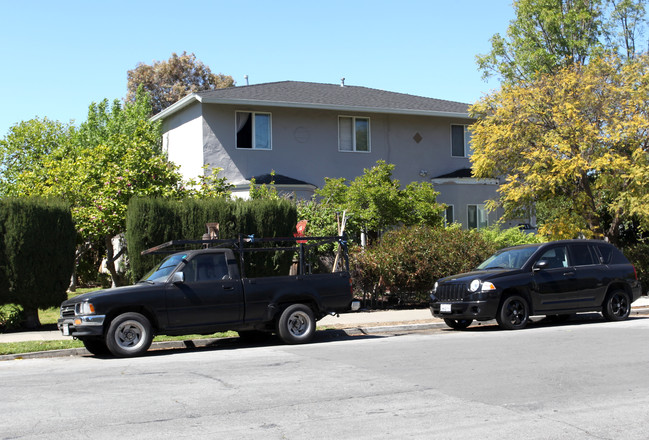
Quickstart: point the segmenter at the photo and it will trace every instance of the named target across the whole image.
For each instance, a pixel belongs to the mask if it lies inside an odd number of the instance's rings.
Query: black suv
[[[435,317],[443,318],[447,325],[455,329],[465,329],[475,320],[482,321],[496,319],[500,327],[506,329],[522,329],[528,324],[530,315],[547,315],[565,318],[577,312],[600,311],[606,319],[613,321],[625,320],[629,315],[632,304],[641,294],[641,287],[634,267],[619,250],[607,242],[591,240],[567,240],[538,244],[531,244],[502,249],[478,266],[475,271],[439,279],[432,290],[430,309]]]

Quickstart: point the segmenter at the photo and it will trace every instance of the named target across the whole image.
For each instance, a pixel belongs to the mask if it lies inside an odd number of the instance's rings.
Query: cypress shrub
[[[237,238],[239,233],[261,237],[292,237],[297,221],[297,211],[295,205],[285,200],[235,200],[217,199],[172,201],[163,199],[141,198],[133,198],[129,204],[127,215],[127,230],[126,235],[129,258],[133,280],[139,279],[163,257],[159,255],[140,256],[142,250],[173,240],[191,239],[199,240],[206,231],[205,224],[209,222],[219,223],[221,239]],[[291,252],[268,253],[260,252],[247,254],[246,276],[267,276],[288,273],[292,258]],[[268,247],[268,243],[258,245]]]
[[[0,224],[2,224],[2,258],[0,271],[5,277],[5,287],[0,292],[0,303],[14,303],[23,307],[29,328],[38,326],[38,308],[46,308],[57,306],[67,298],[66,292],[73,271],[76,240],[76,233],[72,219],[69,205],[59,201],[34,198],[0,200]]]

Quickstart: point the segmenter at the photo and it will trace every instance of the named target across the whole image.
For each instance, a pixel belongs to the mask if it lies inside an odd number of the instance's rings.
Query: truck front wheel
[[[307,343],[313,338],[316,327],[316,322],[313,311],[307,305],[301,304],[293,304],[285,309],[280,316],[278,323],[278,334],[281,340],[288,344],[292,344]]]
[[[118,357],[130,357],[139,355],[147,351],[151,344],[153,336],[150,322],[146,317],[138,313],[129,312],[117,316],[111,323],[106,335],[106,344],[111,353]]]

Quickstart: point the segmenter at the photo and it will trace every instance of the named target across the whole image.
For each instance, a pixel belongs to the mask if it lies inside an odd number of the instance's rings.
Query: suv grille
[[[72,306],[62,306],[61,309],[60,314],[62,318],[70,317],[74,317],[75,313],[75,309],[74,305],[70,305]]]
[[[467,285],[464,283],[449,283],[439,285],[434,295],[438,301],[459,301],[463,300],[465,295],[467,292]]]

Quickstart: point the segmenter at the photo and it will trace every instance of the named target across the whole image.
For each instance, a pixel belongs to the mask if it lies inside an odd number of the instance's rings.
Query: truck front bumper
[[[105,315],[82,315],[80,316],[76,316],[72,318],[62,318],[57,321],[57,326],[64,336],[80,337],[87,336],[103,336],[103,324],[105,319]]]

